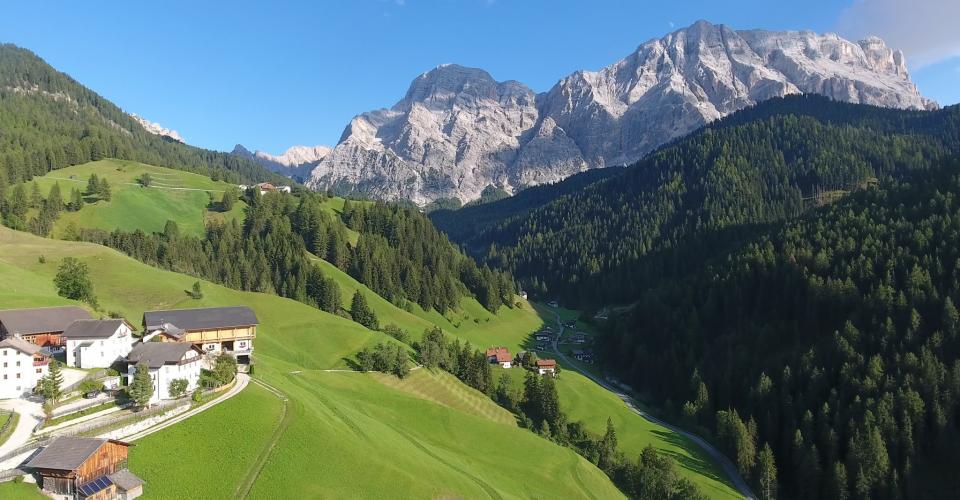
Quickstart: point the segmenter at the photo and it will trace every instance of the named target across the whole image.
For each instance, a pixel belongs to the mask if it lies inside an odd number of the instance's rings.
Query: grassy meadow
[[[272,433],[266,431],[273,428],[280,422],[282,403],[276,396],[252,382],[237,396],[199,414],[180,424],[172,426],[137,441],[130,451],[129,467],[146,482],[144,499],[183,499],[187,498],[228,499],[235,497],[237,485],[249,474],[257,454],[267,445]],[[169,467],[171,450],[176,452],[176,467]],[[184,480],[183,473],[188,470],[191,480]]]
[[[82,193],[91,174],[107,179],[111,187],[111,201],[105,201],[92,198],[77,212],[64,211],[54,226],[52,236],[61,237],[67,227],[72,224],[79,228],[118,229],[129,231],[140,229],[148,233],[162,231],[168,219],[175,221],[183,234],[203,235],[206,222],[213,220],[242,220],[244,203],[237,203],[230,212],[223,213],[209,209],[211,199],[219,202],[225,189],[232,186],[226,182],[214,181],[202,175],[122,160],[106,159],[53,171],[35,179],[44,198],[55,183],[59,185],[64,201],[69,201],[71,189],[78,188]],[[147,172],[152,180],[148,189],[139,185],[137,179]],[[29,196],[32,181],[25,185]]]
[[[24,306],[72,303],[57,296],[51,283],[61,258],[74,255],[90,267],[95,290],[104,310],[119,312],[136,323],[146,309],[245,304],[253,308],[261,322],[256,342],[257,374],[289,395],[292,418],[250,492],[253,498],[274,497],[281,490],[293,497],[491,497],[501,498],[543,496],[617,498],[621,494],[601,471],[571,451],[550,443],[517,426],[462,385],[438,375],[418,374],[399,385],[381,380],[383,375],[324,370],[345,368],[347,360],[361,348],[389,338],[363,328],[350,321],[281,297],[230,290],[201,280],[205,297],[195,301],[185,293],[196,278],[149,267],[110,249],[92,244],[50,240],[0,227],[0,303]],[[236,489],[235,473],[220,484],[209,483],[191,464],[223,459],[204,446],[186,446],[181,439],[146,439],[138,444],[137,455],[168,458],[153,466],[168,469],[147,487],[166,497],[165,476],[190,483],[173,487],[215,496]],[[238,396],[209,411],[219,418],[221,433],[245,428],[248,402]],[[170,430],[201,439],[211,426],[201,415],[179,424]]]

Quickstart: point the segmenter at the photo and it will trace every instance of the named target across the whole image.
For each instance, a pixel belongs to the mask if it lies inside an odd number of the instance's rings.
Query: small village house
[[[48,372],[49,358],[41,352],[41,347],[17,337],[11,337],[0,341],[0,399],[17,398],[37,387],[38,383]]]
[[[204,353],[215,355],[223,352],[234,356],[239,363],[249,363],[253,350],[253,341],[256,336],[258,321],[253,311],[245,306],[155,311],[145,312],[143,318],[144,340],[150,340],[157,336],[161,342],[189,343],[196,346]]]
[[[511,368],[513,359],[509,351],[506,347],[491,347],[486,350],[486,355],[490,363],[500,364],[504,368]]]
[[[0,339],[18,336],[24,340],[42,347],[60,348],[63,344],[62,339],[62,334],[67,327],[76,320],[91,319],[91,315],[83,308],[76,306],[63,306],[42,308],[7,310],[0,311]]]
[[[556,361],[553,359],[538,359],[536,362],[536,368],[539,375],[544,375],[546,374],[555,375],[556,371]]]
[[[578,360],[584,362],[588,363],[592,363],[593,359],[593,351],[589,349],[576,349],[572,351],[573,357]]]
[[[111,367],[115,362],[123,360],[131,350],[134,340],[132,336],[133,326],[123,319],[108,319],[104,320],[77,320],[70,324],[62,335],[66,348],[66,362],[68,366],[86,369]]]
[[[128,450],[131,444],[119,440],[62,436],[57,438],[31,459],[25,466],[35,472],[40,486],[47,495],[53,498],[72,499],[105,500],[119,499],[124,500],[136,498],[142,494],[144,482],[127,469]]]
[[[286,185],[275,185],[267,182],[250,185],[242,184],[238,186],[243,191],[256,188],[258,190],[260,195],[264,195],[270,192],[276,192],[291,193],[292,191],[291,187]]]
[[[193,391],[198,385],[200,377],[203,354],[197,347],[189,343],[151,342],[137,343],[127,356],[128,369],[126,373],[128,384],[132,383],[138,366],[146,366],[153,382],[154,391],[149,403],[156,403],[163,399],[172,399],[169,392],[171,383],[177,379],[185,379],[187,383],[187,392]]]

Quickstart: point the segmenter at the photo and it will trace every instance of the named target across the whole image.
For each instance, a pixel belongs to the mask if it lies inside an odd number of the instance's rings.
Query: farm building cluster
[[[259,184],[249,185],[242,184],[237,186],[243,191],[256,189],[261,196],[271,192],[290,193],[292,190],[290,186],[284,185],[277,185],[268,182],[258,183]]]
[[[521,351],[514,357],[506,347],[499,346],[487,348],[485,353],[488,360],[491,364],[497,364],[506,370],[515,366],[528,368],[535,371],[540,375],[548,375],[555,376],[557,372],[557,362],[553,359],[537,359],[535,355],[528,351]]]
[[[53,362],[83,370],[114,369],[127,384],[132,384],[138,368],[145,367],[154,387],[149,404],[177,398],[200,387],[201,369],[212,369],[217,356],[228,355],[234,358],[241,370],[250,364],[258,321],[253,311],[245,306],[153,311],[144,313],[140,331],[124,318],[94,319],[84,308],[73,306],[0,310],[0,399],[30,398],[38,394]],[[135,499],[142,492],[143,482],[126,468],[127,450],[132,445],[116,440],[60,436],[42,448],[22,466],[36,477],[45,494],[54,498],[75,499]],[[170,390],[174,383],[181,384],[186,380],[186,391]]]

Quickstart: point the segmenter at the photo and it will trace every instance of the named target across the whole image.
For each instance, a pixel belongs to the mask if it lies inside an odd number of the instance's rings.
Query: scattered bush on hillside
[[[391,343],[381,343],[376,345],[373,349],[365,348],[356,355],[358,366],[361,371],[375,371],[392,374],[402,379],[408,375],[410,370],[408,353],[402,346]]]
[[[57,287],[59,295],[68,299],[84,301],[97,308],[97,300],[94,294],[93,284],[90,279],[88,266],[77,259],[73,257],[65,257],[62,261],[54,278],[54,282]]]

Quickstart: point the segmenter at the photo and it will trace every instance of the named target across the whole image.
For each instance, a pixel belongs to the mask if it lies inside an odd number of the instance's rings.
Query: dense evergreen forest
[[[204,238],[181,235],[175,223],[168,223],[163,233],[125,232],[82,229],[79,238],[115,248],[152,265],[208,279],[236,289],[273,293],[314,305],[329,312],[347,315],[338,285],[310,261],[310,252],[328,261],[402,308],[412,303],[443,313],[458,307],[463,296],[475,296],[488,310],[495,311],[504,305],[513,307],[514,282],[508,273],[479,267],[438,232],[422,214],[414,210],[377,203],[346,203],[340,215],[323,206],[324,194],[304,192],[297,197],[281,194],[260,195],[256,189],[243,194],[248,205],[243,223],[209,224]],[[357,242],[351,244],[349,231],[357,232]],[[376,323],[367,317],[362,323],[372,327]]]
[[[483,206],[488,231],[466,238],[463,231],[451,230],[454,240],[469,247],[484,246],[483,254],[490,265],[511,271],[527,291],[584,308],[634,301],[641,271],[650,257],[666,259],[665,265],[686,265],[689,256],[679,256],[672,249],[691,238],[699,238],[704,248],[732,240],[729,233],[743,230],[749,226],[784,220],[882,179],[916,169],[925,169],[960,148],[960,106],[933,112],[911,112],[832,102],[819,96],[792,96],[769,101],[720,121],[663,148],[622,173],[590,185],[580,191],[566,192],[554,186],[560,196],[528,213],[498,219],[498,206],[507,206],[509,199]],[[443,227],[475,227],[473,212],[451,213],[435,219]]]
[[[194,172],[235,183],[266,180],[282,181],[283,178],[264,169],[255,162],[228,154],[192,147],[146,132],[141,125],[115,105],[49,65],[30,51],[8,44],[0,44],[0,192],[10,185],[56,169],[106,158],[118,158]]]
[[[960,314],[955,306],[960,297],[960,162],[953,159],[941,170],[914,173],[867,189],[833,205],[821,208],[727,251],[704,252],[705,265],[647,281],[630,313],[618,318],[602,344],[604,360],[630,382],[651,395],[689,425],[707,429],[748,476],[757,476],[758,452],[763,444],[771,446],[778,467],[782,498],[952,498],[960,488],[960,478],[948,471],[960,458]]]
[[[440,209],[429,211],[429,217],[436,226],[453,240],[469,248],[477,246],[482,247],[485,233],[507,218],[517,218],[562,196],[580,191],[588,185],[603,179],[622,173],[623,167],[611,167],[590,170],[569,177],[561,182],[535,186],[523,190],[513,196],[478,200],[457,209]]]

